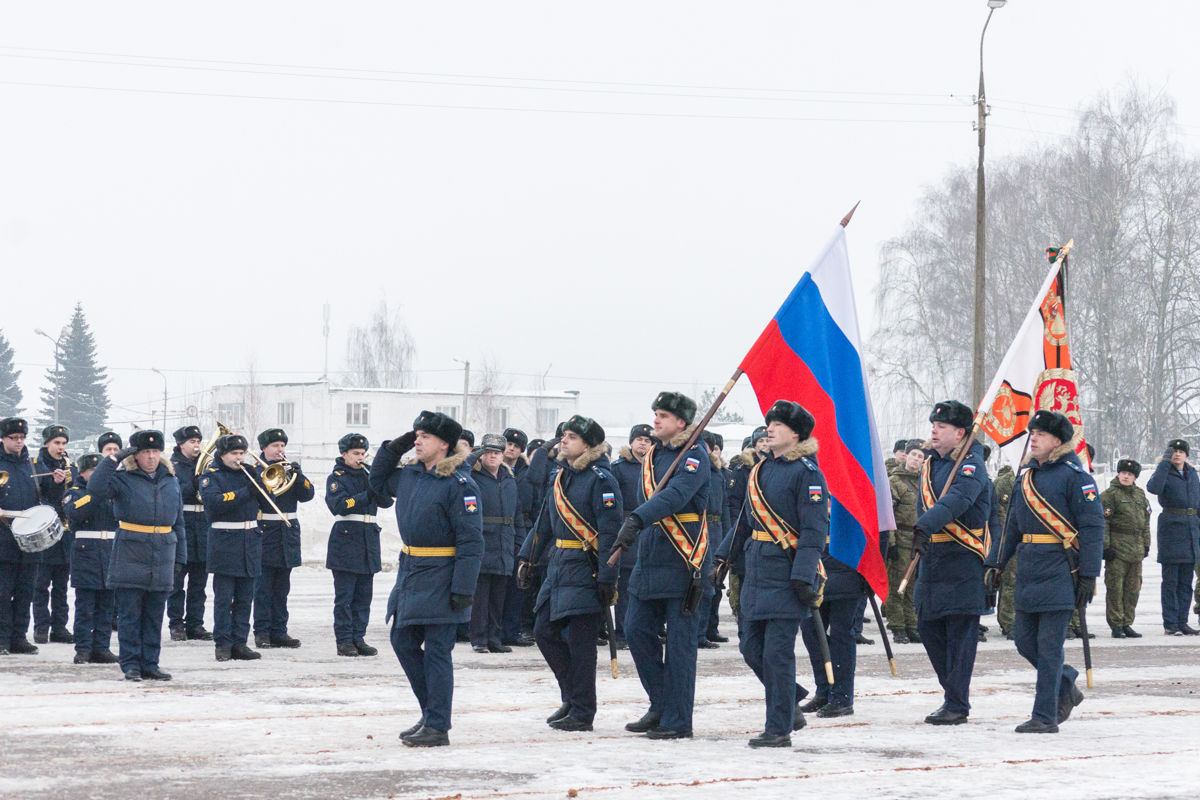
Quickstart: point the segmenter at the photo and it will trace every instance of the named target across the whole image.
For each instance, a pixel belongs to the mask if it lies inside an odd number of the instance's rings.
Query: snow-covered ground
[[[1157,566],[1148,561],[1138,625],[1145,639],[1117,642],[1108,637],[1102,595],[1091,607],[1096,686],[1057,736],[1021,736],[1012,731],[1031,711],[1034,672],[1005,640],[980,645],[970,725],[936,729],[920,721],[940,703],[935,679],[920,645],[898,646],[899,677],[890,677],[881,645],[860,648],[855,716],[827,721],[812,716],[791,750],[755,751],[745,744],[763,725],[762,690],[732,644],[700,653],[694,740],[656,743],[622,730],[647,707],[627,650],[620,653],[620,679],[610,679],[606,657],[600,658],[599,707],[594,733],[559,733],[543,723],[559,702],[554,680],[534,648],[481,656],[458,646],[452,747],[418,751],[401,746],[396,735],[419,716],[415,702],[387,641],[382,615],[392,576],[378,575],[368,640],[381,648],[378,658],[337,658],[331,628],[332,581],[324,569],[305,567],[293,573],[291,632],[305,642],[300,650],[267,650],[260,661],[216,663],[210,642],[164,643],[162,666],[174,674],[172,683],[127,684],[116,667],[72,666],[70,645],[45,645],[38,657],[0,657],[0,795],[28,798],[310,798],[567,796],[572,789],[582,797],[790,797],[802,793],[844,798],[955,796],[1025,797],[1035,792],[1056,798],[1196,797],[1200,756],[1200,638],[1164,637],[1159,620]],[[1082,667],[1080,642],[1068,642],[1068,660]]]

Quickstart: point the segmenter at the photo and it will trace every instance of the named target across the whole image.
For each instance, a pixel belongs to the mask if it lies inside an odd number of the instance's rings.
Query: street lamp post
[[[59,425],[59,399],[60,395],[59,384],[61,336],[59,340],[55,340],[39,328],[35,328],[35,334],[45,337],[53,343],[55,347],[55,376],[54,399],[54,423]]]
[[[985,291],[986,287],[985,260],[986,240],[985,213],[985,180],[984,163],[986,118],[988,114],[985,92],[983,65],[983,46],[987,28],[994,10],[1005,6],[1008,0],[988,0],[989,11],[980,40],[980,65],[976,129],[978,133],[978,148],[975,261],[974,327],[972,369],[972,402],[979,403],[984,391],[984,379]]]
[[[163,416],[162,420],[163,432],[165,435],[167,426],[167,414],[168,392],[167,380],[165,375],[161,371],[153,367],[150,369],[164,379],[163,404]]]

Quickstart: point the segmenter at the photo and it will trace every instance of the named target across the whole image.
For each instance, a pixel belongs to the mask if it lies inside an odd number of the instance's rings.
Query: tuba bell
[[[207,442],[203,444],[197,458],[194,473],[198,478],[202,473],[206,471],[211,464],[214,457],[217,440],[224,436],[234,433],[219,421],[216,422],[217,426]]]

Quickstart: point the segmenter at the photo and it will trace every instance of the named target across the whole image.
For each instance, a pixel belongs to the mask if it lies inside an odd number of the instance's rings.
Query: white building
[[[413,421],[423,409],[440,412],[462,422],[463,393],[417,389],[340,388],[322,380],[313,382],[221,385],[213,387],[212,414],[227,426],[249,438],[254,448],[257,433],[271,427],[281,427],[289,434],[288,457],[304,459],[307,472],[328,467],[338,455],[337,441],[348,432],[359,432],[367,437],[373,451],[384,439],[390,439],[410,430]],[[468,395],[465,427],[473,431],[478,444],[484,433],[500,433],[509,426],[524,430],[532,438],[550,438],[558,424],[578,411],[578,392],[547,392],[535,393],[505,392]]]

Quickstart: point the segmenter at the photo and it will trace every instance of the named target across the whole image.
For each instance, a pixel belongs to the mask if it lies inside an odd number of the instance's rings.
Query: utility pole
[[[469,360],[462,362],[464,365],[464,382],[462,406],[463,407],[461,424],[466,427],[467,423],[467,419],[469,395],[469,380],[470,362]]]
[[[167,420],[168,388],[166,375],[156,368],[152,367],[151,370],[159,375],[164,379],[163,400],[163,434],[167,433],[166,428],[168,427]]]
[[[330,322],[331,312],[331,308],[330,304],[326,303],[323,308],[323,317],[324,321],[323,332],[325,342],[324,363],[324,371],[321,380],[328,381],[328,366]]]

